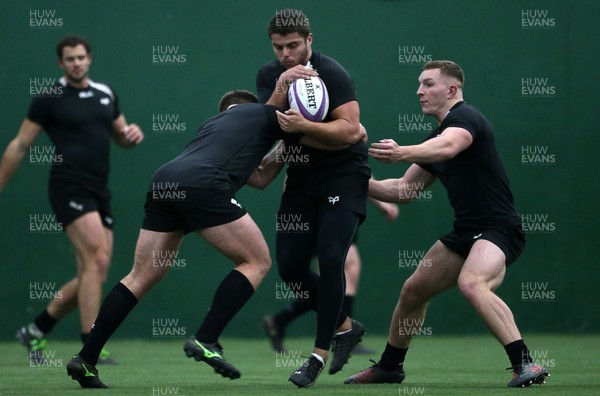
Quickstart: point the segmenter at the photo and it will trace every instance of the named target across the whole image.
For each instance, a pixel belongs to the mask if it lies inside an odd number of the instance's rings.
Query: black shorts
[[[466,259],[474,243],[480,239],[488,240],[501,249],[506,257],[506,266],[512,264],[520,255],[525,245],[525,239],[523,231],[521,227],[513,226],[507,226],[503,228],[490,228],[471,231],[458,231],[454,230],[439,240],[449,249]]]
[[[64,229],[71,223],[78,218],[87,213],[96,211],[99,212],[102,223],[107,229],[113,229],[114,221],[110,206],[110,193],[108,190],[102,191],[95,191],[76,186],[72,186],[65,182],[50,181],[48,191],[49,201],[59,223],[61,223]]]
[[[242,217],[247,213],[235,199],[234,195],[229,191],[212,190],[197,188],[181,188],[172,190],[151,191],[147,193],[145,207],[145,216],[142,225],[142,229],[159,232],[171,232],[182,230],[187,233],[202,229],[229,223]]]

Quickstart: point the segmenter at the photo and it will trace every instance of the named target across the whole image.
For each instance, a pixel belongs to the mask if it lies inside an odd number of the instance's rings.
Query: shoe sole
[[[509,384],[509,387],[519,388],[523,388],[528,387],[534,384],[538,384],[541,385],[545,384],[545,379],[551,375],[547,372],[543,372],[538,375],[528,380],[525,380],[525,382],[519,385],[515,385],[511,386]]]
[[[344,384],[355,385],[360,385],[381,384],[400,384],[404,381],[405,377],[405,376],[401,378],[403,379],[397,380],[380,381],[368,382],[360,382],[353,380],[352,379],[350,382],[348,378],[345,382],[344,380]]]
[[[322,371],[322,369],[321,369],[314,380],[314,381],[306,385],[304,385],[300,384],[293,380],[293,379],[290,375],[290,377],[288,380],[298,387],[301,388],[307,388],[313,386],[316,382],[320,375]]]
[[[289,381],[291,382],[299,388],[307,388],[313,386],[316,382],[316,380],[311,383],[307,384],[308,385],[303,385],[296,382],[290,378]]]

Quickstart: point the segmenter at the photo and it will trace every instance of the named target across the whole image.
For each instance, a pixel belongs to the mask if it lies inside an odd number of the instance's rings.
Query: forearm
[[[393,203],[397,203],[400,201],[399,186],[402,179],[391,179],[379,180],[369,179],[369,189],[368,193],[369,197],[380,201]]]
[[[407,204],[420,195],[418,194],[431,184],[429,181],[425,182],[409,182],[404,177],[399,179],[391,179],[379,180],[369,179],[369,198],[381,201],[384,203],[392,203]]]
[[[288,86],[278,81],[272,94],[266,104],[272,105],[281,109],[285,109],[289,108],[287,93],[288,91]]]
[[[141,143],[144,138],[144,134],[138,125],[134,123],[128,124],[123,114],[122,114],[112,122],[112,133],[115,143],[124,148],[131,148]]]
[[[329,122],[308,122],[305,129],[302,131],[305,135],[322,143],[336,148],[329,148],[332,149],[339,149],[340,146],[345,146],[353,144],[361,138],[359,123],[353,123],[345,119],[337,119]]]
[[[0,165],[0,191],[2,191],[7,183],[11,180],[18,167],[22,160],[28,148],[22,146],[18,139],[13,139],[6,149],[3,155]]]
[[[433,138],[418,145],[408,146],[404,146],[402,151],[399,156],[399,161],[415,163],[436,163],[445,161],[453,158],[456,154],[452,147],[452,143],[448,139],[438,138]]]
[[[246,183],[252,187],[259,189],[264,189],[276,178],[283,168],[285,162],[278,160],[278,156],[281,151],[281,147],[283,147],[283,142],[280,141],[262,160],[260,165],[255,169],[248,179]]]

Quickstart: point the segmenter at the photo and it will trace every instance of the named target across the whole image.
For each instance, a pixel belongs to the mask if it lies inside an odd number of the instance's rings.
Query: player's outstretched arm
[[[436,176],[422,168],[417,164],[413,164],[408,168],[403,177],[396,179],[377,180],[373,179],[369,179],[369,197],[385,202],[408,204],[417,196],[419,192],[428,188],[436,180]]]
[[[370,202],[374,204],[384,216],[387,221],[392,221],[396,220],[399,214],[399,209],[397,204],[395,203],[386,202],[382,201],[369,197]]]
[[[112,127],[112,134],[113,138],[117,144],[125,148],[130,148],[135,146],[142,142],[144,138],[144,134],[138,125],[133,123],[128,125],[125,118],[122,114],[113,121]]]
[[[278,175],[283,168],[283,161],[278,161],[277,158],[278,153],[281,152],[284,142],[280,140],[271,150],[268,154],[264,156],[259,166],[255,169],[246,182],[247,185],[261,190],[267,187]]]
[[[26,118],[23,121],[16,137],[8,145],[3,155],[0,165],[0,192],[4,189],[5,185],[10,181],[17,169],[27,151],[37,138],[42,131],[42,127],[38,124]]]
[[[473,141],[472,135],[466,129],[455,127],[449,127],[442,132],[438,137],[426,141],[417,145],[405,146],[401,146],[391,139],[383,139],[377,142],[373,143],[369,149],[369,155],[378,160],[387,163],[405,162],[422,163],[435,163],[449,160],[470,146]]]

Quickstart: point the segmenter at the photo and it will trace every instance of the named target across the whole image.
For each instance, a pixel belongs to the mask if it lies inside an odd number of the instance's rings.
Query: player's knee
[[[483,285],[475,277],[469,276],[462,276],[458,277],[457,286],[460,292],[468,301],[472,301],[476,299],[480,294],[481,290],[483,290]]]
[[[422,288],[409,278],[404,284],[401,291],[400,296],[400,300],[403,304],[407,304],[409,305],[414,304],[421,303],[425,298]]]
[[[110,265],[110,255],[106,248],[100,248],[96,250],[95,255],[95,262],[98,268],[102,273],[106,274]]]
[[[96,247],[89,250],[83,261],[83,272],[97,273],[103,280],[105,279],[107,274],[110,263],[110,255],[107,249],[102,247]]]
[[[261,277],[262,278],[267,275],[271,268],[272,262],[270,257],[268,254],[263,257],[255,262],[254,264],[257,271]]]

